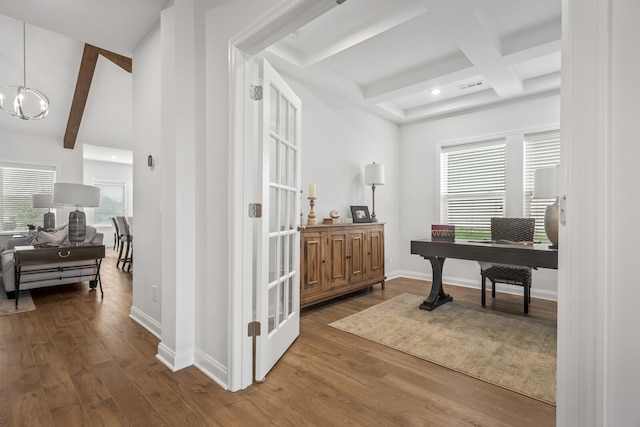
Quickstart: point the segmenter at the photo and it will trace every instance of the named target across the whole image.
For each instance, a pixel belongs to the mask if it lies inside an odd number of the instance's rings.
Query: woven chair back
[[[491,240],[502,240],[518,242],[533,242],[535,230],[535,218],[509,218],[495,217],[491,219]]]

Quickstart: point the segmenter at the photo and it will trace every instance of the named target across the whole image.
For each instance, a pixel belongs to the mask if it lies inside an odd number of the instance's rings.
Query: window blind
[[[499,139],[477,143],[456,145],[442,147],[440,163],[441,169],[441,221],[446,224],[456,225],[456,238],[481,238],[490,237],[490,217],[504,217],[505,207],[506,183],[506,147],[504,139]]]
[[[42,226],[44,209],[32,209],[32,193],[53,193],[53,185],[55,181],[56,172],[54,167],[6,164],[0,163],[0,216],[2,223],[2,231],[22,231],[27,230],[29,224]]]
[[[524,142],[524,215],[528,217],[532,217],[536,218],[536,235],[534,239],[547,242],[548,241],[544,228],[544,216],[546,207],[553,203],[555,199],[541,199],[532,197],[534,185],[534,171],[539,168],[557,166],[560,162],[560,135],[559,131],[546,132],[524,135]]]

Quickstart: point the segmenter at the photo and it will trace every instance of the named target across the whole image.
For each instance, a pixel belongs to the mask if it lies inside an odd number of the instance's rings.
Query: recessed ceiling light
[[[436,88],[431,91],[431,93],[434,97],[435,96],[439,95],[441,92],[441,90],[437,88]]]

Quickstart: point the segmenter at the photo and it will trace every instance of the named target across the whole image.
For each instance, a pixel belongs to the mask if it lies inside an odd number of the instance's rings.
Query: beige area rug
[[[0,316],[8,315],[13,314],[35,310],[36,308],[32,298],[29,290],[20,291],[18,306],[17,311],[15,308],[15,299],[7,299],[7,297],[4,288],[0,282]]]
[[[425,297],[411,294],[402,294],[392,299],[330,324],[330,326],[482,380],[548,403],[555,406],[556,342],[557,331],[556,322],[513,315],[482,309],[481,305],[457,301],[445,304],[432,311],[425,311],[418,308]]]

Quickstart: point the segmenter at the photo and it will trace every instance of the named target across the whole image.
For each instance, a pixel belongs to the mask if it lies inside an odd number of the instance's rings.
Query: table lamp
[[[32,194],[32,208],[47,208],[49,211],[44,213],[43,222],[43,229],[46,231],[52,231],[55,227],[55,215],[50,209],[55,207],[52,201],[52,194]]]
[[[53,204],[68,205],[75,206],[76,210],[69,213],[68,232],[69,241],[77,246],[84,241],[86,234],[86,217],[83,211],[78,210],[79,207],[99,207],[100,203],[100,188],[88,185],[69,183],[54,183]]]
[[[375,190],[376,186],[384,185],[385,178],[384,171],[384,165],[373,162],[372,164],[365,165],[365,185],[371,185],[372,189],[372,208],[371,221],[376,222],[378,221],[376,217],[375,208]]]
[[[544,219],[545,232],[548,238],[551,243],[550,248],[554,249],[558,249],[558,244],[559,204],[559,166],[534,169],[534,183],[533,198],[550,199],[556,198],[554,202],[546,208]]]

